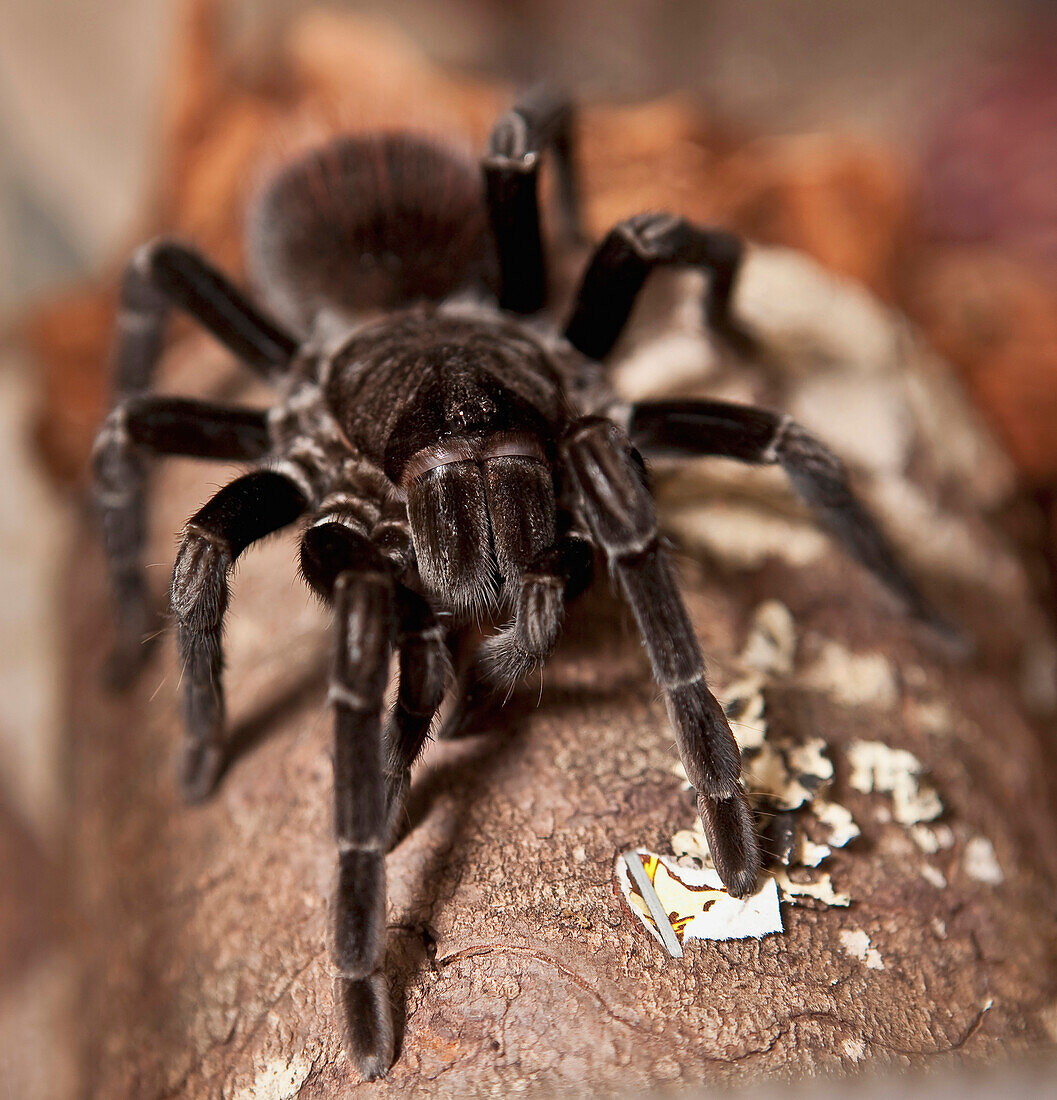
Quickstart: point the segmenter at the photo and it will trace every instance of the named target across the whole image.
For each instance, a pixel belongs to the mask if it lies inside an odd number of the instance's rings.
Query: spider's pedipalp
[[[521,455],[511,454],[487,459],[483,464],[484,482],[496,559],[500,574],[508,581],[515,580],[523,569],[554,542],[556,507],[551,470],[542,461]]]
[[[485,485],[480,466],[471,459],[436,466],[415,479],[407,489],[407,507],[419,571],[426,588],[448,602],[463,617],[473,617],[494,601],[497,589]]]
[[[578,534],[567,534],[540,552],[517,577],[513,596],[514,620],[482,645],[478,663],[485,679],[496,686],[509,686],[542,665],[556,647],[564,620],[566,603],[576,598],[591,582],[593,571],[593,553],[587,540]]]

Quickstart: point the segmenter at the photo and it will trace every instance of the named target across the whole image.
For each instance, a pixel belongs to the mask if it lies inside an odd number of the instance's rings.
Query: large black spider
[[[187,734],[181,781],[191,801],[211,792],[223,763],[222,628],[229,572],[248,545],[302,518],[301,565],[307,583],[333,606],[336,632],[329,698],[335,714],[334,791],[339,864],[332,935],[349,1054],[365,1078],[379,1076],[392,1064],[394,1036],[383,964],[386,937],[385,854],[397,829],[411,769],[452,679],[453,659],[480,613],[503,611],[513,619],[484,642],[460,688],[465,695],[512,683],[547,659],[559,637],[565,605],[590,583],[595,550],[602,552],[632,610],[666,704],[719,876],[735,897],[753,892],[761,863],[753,815],[742,789],[739,752],[722,709],[707,686],[700,651],[657,526],[641,455],[718,455],[753,464],[778,464],[833,533],[918,616],[935,621],[932,612],[849,487],[840,461],[789,416],[714,400],[622,404],[608,386],[605,363],[650,272],[667,265],[701,268],[711,276],[704,314],[716,333],[742,344],[729,304],[744,249],[735,237],[664,213],[647,213],[619,223],[593,252],[564,326],[547,317],[548,293],[537,189],[541,153],[553,152],[561,228],[569,238],[579,234],[571,106],[558,96],[535,91],[502,117],[492,131],[481,168],[438,143],[405,134],[343,137],[287,165],[261,193],[252,210],[248,237],[250,269],[271,312],[266,314],[193,250],[163,239],[138,250],[123,277],[116,343],[116,403],[95,441],[94,472],[120,629],[114,669],[126,681],[143,662],[151,620],[142,562],[147,459],[155,454],[246,461],[254,467],[220,491],[186,523],[172,578]],[[268,411],[149,394],[169,309],[182,308],[281,393]],[[399,666],[396,703],[383,721],[390,656]]]

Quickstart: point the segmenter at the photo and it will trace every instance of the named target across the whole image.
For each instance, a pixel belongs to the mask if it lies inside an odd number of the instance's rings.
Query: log
[[[458,741],[431,744],[413,777],[406,832],[389,856],[389,970],[400,1041],[389,1079],[360,1087],[364,1093],[442,1096],[488,1095],[523,1090],[594,1092],[990,1061],[1033,1054],[1057,1041],[1057,780],[1053,755],[1054,647],[1024,562],[988,521],[1012,493],[1010,465],[969,411],[944,365],[868,292],[793,251],[757,248],[738,290],[737,311],[766,347],[763,359],[742,362],[714,347],[700,329],[693,276],[659,280],[622,344],[618,376],[626,394],[716,395],[784,407],[832,442],[926,589],[976,643],[972,657],[954,656],[818,533],[777,475],[709,461],[655,470],[656,488],[713,683],[722,691],[751,674],[766,708],[767,741],[788,751],[819,737],[835,772],[825,798],[849,811],[862,835],[833,850],[822,867],[847,906],[796,894],[782,905],[784,931],[756,939],[687,941],[682,959],[670,958],[629,907],[614,874],[619,854],[637,847],[672,856],[674,834],[692,827],[694,807],[677,773],[672,733],[629,618],[603,581],[573,610],[563,644],[540,682],[525,684]],[[202,807],[183,806],[174,779],[180,739],[175,648],[166,634],[141,682],[121,697],[101,688],[109,618],[100,552],[86,523],[67,581],[71,644],[68,688],[83,1084],[91,1096],[331,1098],[358,1084],[340,1046],[326,933],[332,874],[330,723],[323,699],[330,624],[296,577],[293,541],[280,537],[247,554],[235,584],[227,639],[231,761],[216,796]],[[353,52],[427,96],[426,65],[344,17],[305,16],[287,39],[300,97],[348,97]],[[179,526],[230,472],[173,462],[157,476],[150,559],[161,605]],[[205,338],[183,329],[163,369],[166,390],[262,400]],[[909,751],[943,809],[935,821],[862,780],[863,745]],[[588,144],[589,183],[622,147],[629,173],[659,181],[643,113],[598,112],[620,143]],[[473,134],[500,100],[499,90],[461,87],[435,110],[457,112]],[[753,657],[763,604],[791,626],[785,662]],[[221,178],[220,138],[185,124]],[[216,221],[215,251],[223,258],[238,203]],[[682,107],[660,105],[653,116],[701,132]],[[592,221],[620,204],[595,187]],[[706,175],[704,156],[683,163],[682,181]]]

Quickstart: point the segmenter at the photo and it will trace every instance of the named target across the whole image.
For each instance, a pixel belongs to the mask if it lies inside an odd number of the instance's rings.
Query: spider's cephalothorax
[[[565,322],[552,320],[537,197],[540,155],[554,153],[562,234],[571,240],[579,233],[569,104],[537,92],[498,121],[480,167],[430,141],[399,135],[341,139],[292,163],[264,190],[253,208],[247,251],[266,314],[194,251],[170,241],[157,241],[139,250],[124,276],[116,346],[116,402],[97,439],[93,467],[120,627],[113,673],[126,680],[144,660],[151,621],[142,561],[147,460],[154,454],[245,461],[251,469],[219,491],[185,526],[172,581],[188,735],[182,778],[188,798],[202,798],[213,788],[224,759],[221,637],[231,568],[247,545],[300,520],[301,564],[307,583],[333,606],[336,633],[330,695],[335,717],[335,823],[339,852],[333,934],[348,1052],[366,1077],[383,1074],[392,1060],[393,1033],[383,965],[386,921],[384,857],[401,810],[412,765],[449,687],[466,695],[508,685],[545,661],[558,641],[566,604],[590,583],[595,554],[603,555],[634,615],[667,707],[719,876],[736,897],[753,892],[761,863],[754,821],[740,782],[740,755],[723,711],[705,683],[702,658],[666,553],[643,474],[643,455],[711,455],[784,467],[798,492],[851,551],[923,618],[933,614],[848,486],[841,464],[822,444],[786,416],[714,400],[620,404],[604,383],[607,359],[651,270],[668,265],[699,267],[711,276],[703,313],[715,332],[746,346],[729,308],[742,251],[737,238],[664,214],[644,214],[618,224],[593,251]],[[276,384],[281,399],[267,412],[150,394],[166,315],[174,305],[190,313],[249,367]],[[505,617],[453,688],[452,653],[472,635],[462,625],[490,609]],[[382,714],[391,658],[396,653],[399,684],[390,714]]]

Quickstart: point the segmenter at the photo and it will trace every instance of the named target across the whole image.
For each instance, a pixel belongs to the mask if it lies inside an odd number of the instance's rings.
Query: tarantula
[[[221,489],[185,524],[171,581],[187,732],[181,782],[190,801],[208,795],[223,765],[222,627],[232,567],[248,545],[301,519],[300,567],[310,587],[334,607],[335,637],[329,695],[335,718],[334,787],[338,869],[332,930],[347,1053],[366,1079],[387,1072],[395,1042],[383,962],[386,944],[385,855],[399,823],[411,769],[452,680],[453,662],[473,620],[490,611],[510,620],[483,643],[460,690],[508,686],[544,662],[557,644],[566,604],[589,585],[596,551],[603,555],[633,613],[666,705],[719,875],[732,896],[752,894],[761,864],[754,819],[740,781],[740,755],[723,710],[707,686],[700,651],[658,528],[641,455],[713,455],[784,468],[794,487],[849,550],[923,619],[934,615],[849,486],[840,461],[789,416],[715,400],[622,404],[608,386],[605,364],[651,271],[673,265],[702,269],[710,278],[703,314],[716,334],[743,343],[730,303],[744,249],[736,237],[661,212],[620,222],[593,252],[563,325],[552,317],[537,192],[541,155],[553,156],[560,227],[567,238],[580,234],[571,108],[562,97],[535,91],[499,119],[480,166],[432,140],[402,133],[340,138],[290,163],[264,187],[250,210],[247,260],[267,313],[189,247],[163,239],[140,248],[125,271],[116,334],[116,401],[96,440],[93,471],[119,625],[115,675],[126,681],[144,661],[151,620],[143,562],[147,460],[154,454],[245,461],[252,469]],[[167,314],[180,307],[280,393],[267,411],[150,394]],[[382,716],[392,654],[398,658],[396,703]]]

